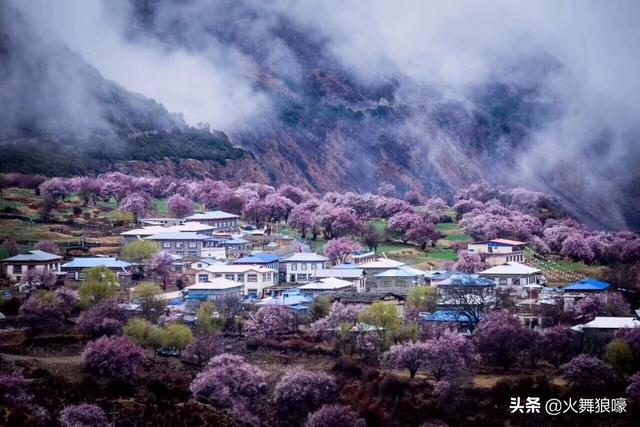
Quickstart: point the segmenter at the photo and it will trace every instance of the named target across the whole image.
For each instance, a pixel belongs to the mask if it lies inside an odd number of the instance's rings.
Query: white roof
[[[171,300],[180,299],[182,295],[181,291],[172,291],[174,292],[169,292],[160,294],[157,296],[161,299],[166,300]]]
[[[240,216],[233,214],[222,211],[207,211],[209,212],[200,213],[192,215],[185,219],[191,221],[204,220],[228,219],[240,218],[238,217]]]
[[[207,240],[212,237],[206,235],[200,234],[193,232],[172,232],[165,231],[143,238],[146,240],[194,240],[198,241]]]
[[[202,282],[191,285],[184,288],[187,290],[219,290],[232,288],[237,287],[242,287],[243,284],[230,280],[223,278],[215,278],[208,282]]]
[[[323,262],[328,260],[328,258],[313,252],[296,252],[281,262]]]
[[[313,271],[312,276],[315,278],[337,277],[338,278],[350,278],[355,279],[360,278],[363,274],[363,269],[359,268],[330,268],[328,269],[318,269]]]
[[[213,226],[196,222],[189,221],[183,224],[177,225],[172,226],[165,229],[166,231],[175,232],[193,232],[206,231],[210,231],[216,229]]]
[[[353,286],[354,285],[350,282],[331,277],[320,280],[316,282],[300,286],[299,289],[304,290],[332,290],[344,288]]]
[[[492,267],[479,273],[481,275],[528,275],[542,272],[540,270],[514,261],[510,261],[504,264]]]
[[[593,320],[585,324],[579,325],[574,326],[572,329],[580,331],[584,328],[609,329],[613,329],[630,328],[640,327],[640,321],[633,317],[597,317]]]
[[[243,273],[251,271],[254,271],[262,273],[276,272],[276,270],[271,268],[265,267],[260,265],[248,264],[222,264],[220,265],[211,265],[205,268],[204,271],[215,273]]]
[[[121,235],[126,236],[151,236],[155,234],[163,232],[169,230],[162,226],[145,226],[147,227],[138,228],[130,230],[120,233]]]
[[[414,268],[409,266],[404,265],[397,268],[387,270],[381,273],[375,274],[375,277],[415,277],[424,276],[425,271]]]
[[[394,260],[385,258],[379,258],[378,260],[372,261],[367,262],[362,264],[359,264],[358,267],[366,269],[368,268],[373,269],[380,269],[385,268],[389,269],[396,268],[406,264],[399,261]]]
[[[39,250],[30,250],[28,254],[19,254],[9,258],[2,260],[5,262],[17,262],[21,261],[28,262],[45,262],[57,260],[61,260],[62,258],[60,255],[53,254]]]

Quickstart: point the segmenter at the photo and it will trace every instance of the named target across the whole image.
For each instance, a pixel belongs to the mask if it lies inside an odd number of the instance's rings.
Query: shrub
[[[640,372],[636,372],[630,379],[629,384],[626,389],[626,394],[633,399],[640,402]]]
[[[153,326],[150,322],[144,319],[140,318],[131,318],[127,323],[123,329],[124,334],[132,339],[142,346],[148,346],[148,338]]]
[[[91,306],[96,304],[113,296],[117,293],[119,286],[116,274],[107,268],[105,267],[95,267],[86,271],[86,277],[79,290],[81,302],[84,306]]]
[[[62,427],[108,427],[110,424],[104,411],[97,405],[83,403],[85,404],[73,405],[69,405],[62,409],[59,416],[59,420]]]
[[[94,341],[88,343],[82,355],[85,367],[90,372],[100,376],[112,379],[127,381],[133,379],[137,369],[144,359],[144,350],[128,338],[122,337],[102,337]]]
[[[193,334],[189,327],[179,324],[169,324],[165,329],[164,338],[163,343],[164,347],[170,348],[176,350],[181,353],[193,340]]]
[[[629,345],[624,341],[620,339],[615,339],[607,345],[604,357],[607,362],[620,374],[624,376],[631,373],[634,365],[634,359],[632,351]]]

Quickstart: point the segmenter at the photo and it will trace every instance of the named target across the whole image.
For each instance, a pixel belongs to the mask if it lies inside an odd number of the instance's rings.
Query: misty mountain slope
[[[223,176],[226,172],[217,170],[225,165],[228,160],[239,161],[246,177],[263,177],[251,157],[241,149],[233,146],[224,133],[193,129],[187,126],[179,115],[171,114],[158,102],[127,90],[115,83],[107,80],[93,67],[54,38],[44,39],[33,32],[19,13],[9,7],[0,7],[0,104],[4,106],[0,121],[0,170],[51,175],[66,175],[98,172],[113,169],[132,169],[128,162],[138,162],[136,168],[156,174],[171,173],[180,176]]]
[[[361,2],[324,2],[193,0],[131,0],[127,2],[62,2],[61,13],[43,0],[33,0],[36,4],[13,2],[30,21],[24,25],[37,36],[53,31],[76,55],[52,41],[25,55],[28,61],[52,64],[47,75],[40,66],[14,79],[25,86],[4,100],[29,89],[32,81],[44,81],[61,70],[78,71],[81,77],[59,79],[37,90],[40,95],[9,103],[27,125],[16,126],[16,117],[5,118],[0,130],[28,137],[32,127],[50,138],[46,141],[12,142],[10,157],[0,167],[42,171],[27,160],[29,153],[50,145],[69,147],[54,165],[77,156],[80,161],[47,172],[54,174],[113,168],[159,173],[165,166],[169,173],[200,176],[224,176],[233,181],[256,179],[276,184],[293,183],[320,190],[374,191],[382,181],[396,184],[399,196],[409,189],[432,195],[451,196],[457,189],[479,180],[549,192],[560,198],[570,212],[593,225],[608,228],[640,228],[637,163],[640,159],[638,116],[634,101],[637,76],[622,67],[602,70],[603,58],[628,54],[620,40],[601,31],[618,18],[594,5],[576,18],[571,8],[540,15],[538,10],[513,10],[510,5],[426,6],[422,2],[408,0],[406,7],[384,2],[364,6]],[[66,137],[70,129],[80,134],[90,127],[93,137],[117,138],[117,143],[78,144]],[[209,123],[226,134],[194,131],[160,105],[132,92],[156,98],[190,124]],[[21,26],[14,30],[14,46],[32,35]],[[597,34],[584,33],[581,28],[595,19]],[[86,18],[86,26],[74,20],[77,13]],[[38,100],[57,100],[52,109]],[[61,58],[50,60],[46,54],[62,52]],[[589,49],[597,45],[601,48],[594,57]],[[129,90],[101,78],[103,74]],[[241,159],[225,167],[225,159]],[[495,27],[495,19],[509,24]]]

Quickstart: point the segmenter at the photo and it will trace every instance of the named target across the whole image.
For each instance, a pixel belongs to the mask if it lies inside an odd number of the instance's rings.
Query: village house
[[[402,265],[396,268],[391,269],[375,274],[372,281],[369,282],[368,289],[385,290],[385,289],[398,288],[409,289],[418,286],[425,285],[425,271],[404,265]]]
[[[285,281],[288,283],[307,283],[312,281],[313,273],[317,270],[326,268],[328,259],[327,257],[311,252],[302,252],[298,253],[295,253],[281,261],[281,269],[283,269],[285,273]]]
[[[375,261],[377,257],[374,251],[357,251],[348,255],[346,261],[358,265],[363,264],[371,261]]]
[[[357,266],[364,270],[365,280],[365,288],[368,288],[369,286],[373,286],[374,280],[374,276],[379,273],[405,265],[405,263],[398,261],[386,258],[387,257],[381,257],[376,260],[366,262]]]
[[[199,213],[184,218],[184,223],[193,222],[198,222],[212,226],[219,230],[223,229],[234,230],[238,228],[238,222],[239,216],[234,214],[229,213],[222,211],[207,211],[209,212]]]
[[[202,234],[211,236],[216,229],[215,227],[209,224],[205,224],[197,222],[187,222],[185,223],[167,227],[164,231],[173,232],[190,232]]]
[[[337,268],[335,267],[315,270],[312,274],[312,280],[316,281],[329,278],[334,278],[350,282],[356,291],[361,292],[365,291],[365,279],[364,270],[360,268],[356,268],[356,264],[348,264],[354,267],[351,268]]]
[[[640,320],[633,317],[595,317],[595,319],[587,323],[574,326],[570,328],[580,334],[583,351],[596,353],[602,350],[611,340],[615,335],[618,330],[626,328],[640,328]]]
[[[66,276],[75,280],[85,280],[85,270],[98,267],[105,267],[116,273],[119,279],[128,279],[131,275],[132,264],[118,259],[114,257],[78,257],[67,263],[61,265],[61,271],[69,273]]]
[[[244,265],[225,264],[221,265],[213,265],[195,272],[194,284],[203,283],[207,283],[216,278],[224,278],[228,280],[237,282],[243,284],[243,294],[248,297],[261,298],[264,294],[265,289],[276,284],[277,278],[277,271],[273,269],[257,265]]]
[[[309,313],[309,308],[315,299],[308,295],[304,295],[300,290],[295,288],[286,290],[279,295],[266,297],[257,302],[256,305],[261,306],[266,306],[279,305],[287,308],[298,314],[305,315]]]
[[[166,252],[184,257],[192,258],[201,257],[203,248],[210,237],[206,235],[190,232],[162,232],[144,238],[144,240],[149,240],[158,243],[160,250]]]
[[[3,270],[9,279],[19,282],[26,273],[30,270],[43,270],[60,271],[60,263],[63,257],[39,250],[32,250],[27,252],[29,253],[16,255],[5,259],[1,261],[3,268]]]
[[[351,282],[331,277],[328,278],[324,278],[314,282],[303,285],[298,288],[303,295],[315,297],[320,296],[328,292],[343,291],[356,291],[354,284]]]
[[[480,255],[481,258],[485,264],[492,266],[502,265],[508,262],[513,261],[522,263],[525,259],[524,251],[526,244],[525,242],[503,239],[494,239],[486,242],[476,242],[468,244],[468,252]]]
[[[606,292],[610,289],[611,285],[609,283],[603,282],[590,278],[586,278],[574,283],[573,283],[561,288],[564,309],[569,310],[578,301],[589,295]]]
[[[241,298],[243,291],[243,285],[244,284],[220,277],[205,282],[201,282],[185,287],[185,297],[186,307],[192,310],[196,309],[204,301],[215,301],[223,297],[231,296]]]
[[[514,261],[510,261],[504,264],[495,266],[478,273],[482,277],[494,280],[497,285],[503,287],[520,286],[532,284],[539,284],[543,282],[542,271],[538,269]]]

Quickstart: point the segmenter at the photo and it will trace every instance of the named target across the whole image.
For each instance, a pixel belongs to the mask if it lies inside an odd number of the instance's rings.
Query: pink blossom
[[[331,263],[336,264],[345,262],[348,255],[362,248],[360,244],[347,237],[339,237],[331,240],[327,243],[324,249],[324,253],[329,259]]]

